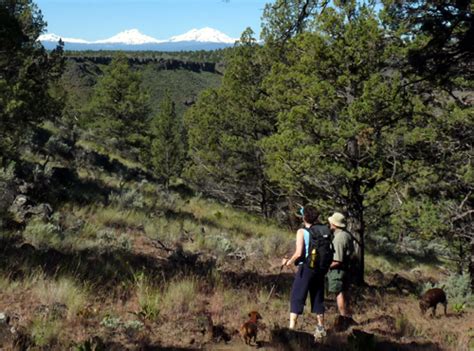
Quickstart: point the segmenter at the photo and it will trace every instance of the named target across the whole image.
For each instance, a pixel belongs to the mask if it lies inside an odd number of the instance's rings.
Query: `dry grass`
[[[67,315],[68,319],[72,319],[76,317],[77,313],[84,307],[89,298],[89,290],[78,284],[75,279],[67,277],[62,277],[55,279],[46,278],[44,275],[38,274],[34,279],[36,280],[33,285],[33,293],[37,298],[41,304],[49,306],[56,304],[64,304],[67,308]]]
[[[197,348],[205,343],[206,316],[210,315],[215,325],[223,325],[231,334],[248,318],[247,313],[257,309],[263,317],[263,325],[258,339],[269,341],[271,331],[288,323],[289,289],[274,292],[268,300],[271,286],[262,286],[261,282],[241,284],[224,280],[226,276],[222,271],[231,270],[239,275],[245,275],[245,271],[258,272],[262,278],[276,273],[270,269],[272,263],[294,247],[294,233],[244,212],[235,210],[212,201],[196,198],[186,203],[176,195],[153,202],[155,196],[162,196],[153,184],[145,184],[141,189],[145,198],[145,208],[128,208],[115,203],[104,205],[93,204],[86,206],[67,204],[60,211],[84,222],[70,243],[70,250],[107,245],[100,233],[108,233],[118,238],[124,237],[133,244],[140,242],[130,250],[130,255],[146,255],[149,259],[166,260],[166,253],[151,246],[149,238],[160,239],[173,249],[179,243],[185,250],[218,256],[217,266],[208,273],[194,276],[179,276],[169,281],[161,280],[160,274],[147,276],[138,274],[132,282],[114,281],[110,288],[95,292],[74,277],[59,277],[52,279],[40,271],[14,281],[4,274],[0,276],[0,310],[13,306],[29,324],[30,333],[39,347],[56,344],[60,340],[67,342],[74,338],[81,340],[99,334],[104,338],[124,346],[138,342],[135,334],[128,334],[131,329],[141,330],[148,343],[173,347],[190,347],[188,340],[192,340]],[[464,314],[453,314],[433,319],[420,316],[415,296],[401,296],[378,289],[374,292],[362,291],[361,296],[353,296],[359,301],[353,315],[358,322],[369,322],[360,326],[363,330],[395,343],[407,345],[411,342],[436,342],[447,350],[462,350],[461,346],[466,345],[474,322],[474,312],[468,309]],[[377,269],[385,273],[400,273],[416,283],[420,277],[444,275],[439,268],[428,264],[420,264],[409,271],[399,262],[369,253],[366,257],[367,273]],[[60,303],[67,307],[67,318],[34,317],[35,308],[44,305],[49,306]],[[311,334],[316,321],[307,311],[300,321],[301,330]],[[327,326],[331,326],[335,316],[334,297],[328,299]],[[118,180],[104,176],[103,181],[114,189],[118,187]],[[229,349],[241,349],[242,344],[234,336]],[[137,314],[146,327],[141,328],[130,313]],[[131,182],[125,185],[125,189],[137,189],[139,184]],[[348,334],[336,334],[343,346]],[[242,254],[242,258],[231,258],[236,254]]]
[[[35,318],[33,319],[29,328],[33,340],[35,344],[40,347],[46,347],[57,343],[61,337],[62,331],[62,322],[58,320],[54,319]]]
[[[179,318],[180,315],[185,315],[194,311],[199,307],[198,302],[198,284],[195,278],[190,278],[188,277],[181,280],[174,280],[169,283],[164,292],[162,298],[163,313]]]

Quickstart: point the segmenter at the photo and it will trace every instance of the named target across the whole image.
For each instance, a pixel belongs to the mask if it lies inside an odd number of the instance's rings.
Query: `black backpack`
[[[334,250],[332,242],[332,234],[327,226],[318,224],[306,229],[309,233],[309,242],[308,253],[305,260],[305,265],[311,269],[323,271],[325,273],[328,271],[330,266],[333,261]]]

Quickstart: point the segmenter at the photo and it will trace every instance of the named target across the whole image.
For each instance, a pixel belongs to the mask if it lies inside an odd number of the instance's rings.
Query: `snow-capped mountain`
[[[180,42],[187,41],[206,42],[219,43],[234,44],[237,39],[234,39],[219,31],[208,27],[200,29],[193,29],[181,35],[174,36],[169,39],[170,42]]]
[[[132,29],[121,32],[114,36],[108,39],[100,40],[93,42],[96,44],[112,44],[117,43],[131,45],[139,45],[153,43],[160,43],[165,41],[163,40],[159,40],[147,35],[140,33],[138,29]]]
[[[61,37],[55,34],[44,34],[39,37],[38,40],[44,42],[44,41],[49,42],[53,42],[57,43],[61,38],[63,42],[72,43],[88,44],[89,42],[85,40],[72,38]]]
[[[236,40],[217,30],[212,28],[207,27],[200,29],[193,29],[184,34],[180,35],[174,36],[167,40],[160,40],[141,33],[138,29],[132,29],[121,32],[107,39],[92,41],[64,37],[54,34],[45,34],[40,36],[38,40],[48,49],[53,49],[61,38],[65,45],[65,49],[70,50],[155,50],[170,51],[193,50],[209,50],[227,47],[233,45]]]

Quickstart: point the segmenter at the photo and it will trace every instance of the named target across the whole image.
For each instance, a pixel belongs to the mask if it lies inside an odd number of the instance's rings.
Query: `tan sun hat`
[[[342,228],[346,227],[345,218],[346,217],[342,214],[338,212],[335,212],[332,216],[328,218],[329,223],[330,223],[336,226],[337,227]]]

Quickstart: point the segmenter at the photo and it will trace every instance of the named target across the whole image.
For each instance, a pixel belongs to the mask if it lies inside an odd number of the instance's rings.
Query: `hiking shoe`
[[[318,325],[315,330],[314,335],[315,341],[319,341],[324,338],[327,334],[326,331],[323,326],[319,325]]]

